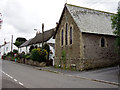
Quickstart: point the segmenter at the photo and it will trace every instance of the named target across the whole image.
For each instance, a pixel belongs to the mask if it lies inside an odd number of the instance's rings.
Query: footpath
[[[116,67],[112,67],[104,68],[96,70],[83,71],[79,72],[81,71],[76,71],[66,70],[58,68],[50,67],[35,67],[40,70],[47,71],[55,73],[60,73],[65,75],[74,77],[79,78],[90,80],[99,82],[106,83],[114,85],[116,85],[120,86],[120,71],[119,66],[114,66]]]

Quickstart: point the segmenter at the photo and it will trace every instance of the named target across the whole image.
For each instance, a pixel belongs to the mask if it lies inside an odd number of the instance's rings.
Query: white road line
[[[15,79],[14,78],[3,71],[0,71],[7,76],[12,79],[16,82],[17,82],[21,85],[24,86],[23,83],[17,81],[19,80]]]
[[[23,85],[20,81],[19,84],[23,86]]]
[[[8,76],[12,79],[14,78],[12,76]]]
[[[18,82],[16,81],[18,80],[14,79],[15,82]]]
[[[6,73],[4,74],[8,76],[8,74]]]
[[[6,73],[2,71],[3,75],[4,74]]]

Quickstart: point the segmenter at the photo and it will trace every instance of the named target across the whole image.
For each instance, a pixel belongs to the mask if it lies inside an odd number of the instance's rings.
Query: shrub
[[[6,54],[4,54],[3,56],[2,54],[2,59],[5,59],[6,58]]]
[[[31,59],[35,61],[44,62],[46,61],[46,57],[48,53],[46,53],[48,52],[44,49],[36,48],[38,49],[33,49],[31,53]]]
[[[26,54],[25,57],[27,60],[30,59],[31,59],[31,55],[30,54]]]
[[[7,56],[9,56],[13,57],[14,55],[14,53],[13,52],[9,52],[8,51]]]
[[[14,54],[18,54],[18,50],[14,49],[13,52]]]
[[[29,52],[31,52],[35,47],[34,46],[30,46]]]
[[[16,59],[20,59],[25,58],[25,53],[23,52],[21,53],[20,53],[16,55]]]
[[[44,44],[43,49],[44,49],[48,52],[47,59],[49,60],[50,48],[48,44],[46,44],[48,43]]]

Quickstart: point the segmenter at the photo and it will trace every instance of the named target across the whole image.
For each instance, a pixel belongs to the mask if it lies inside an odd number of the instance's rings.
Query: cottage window
[[[63,42],[64,36],[63,37],[64,33],[64,32],[62,28],[61,37],[61,46],[63,46]]]
[[[72,27],[70,27],[70,44],[72,44]]]
[[[66,29],[65,34],[65,38],[66,46],[68,43],[68,37],[67,39],[68,35],[68,24],[66,22]]]
[[[103,38],[101,38],[101,47],[105,47],[105,39]]]

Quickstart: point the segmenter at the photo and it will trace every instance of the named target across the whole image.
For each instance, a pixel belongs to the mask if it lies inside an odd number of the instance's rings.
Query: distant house
[[[42,39],[43,41],[42,37],[42,33],[37,33],[35,37],[31,39],[30,39],[24,43],[20,46],[20,50],[21,54],[24,50],[25,53],[29,53],[29,50],[31,46],[38,47],[42,47]],[[51,52],[50,57],[52,60],[55,54],[55,45],[54,47],[55,43],[55,40],[53,39],[54,33],[54,29],[55,31],[54,27],[53,29],[48,30],[44,32],[44,43],[47,43],[49,45]],[[51,56],[51,54],[52,54],[52,55]],[[53,61],[53,63],[54,63],[54,62]]]
[[[6,54],[11,51],[11,44],[12,43],[9,42],[5,43],[5,44],[0,46],[0,57],[5,54]],[[12,48],[14,51],[14,49],[18,50],[18,49],[13,43],[12,46],[13,44]]]
[[[21,45],[20,45],[19,49],[20,47],[20,53],[25,52],[25,53],[29,53],[30,44],[29,46],[29,44],[32,39],[30,39],[28,40]]]
[[[115,41],[116,37],[113,33],[113,29],[111,27],[111,15],[113,15],[113,13],[106,12],[92,9],[87,8],[73,5],[67,4],[66,3],[60,18],[58,26],[57,26],[54,38],[55,38],[55,64],[56,66],[60,66],[60,64],[63,68],[64,64],[65,64],[67,68],[75,68],[78,70],[91,69],[89,68],[102,67],[112,65],[118,63],[118,53],[117,55],[116,50]],[[66,58],[64,62],[63,59],[63,58]],[[64,57],[63,55],[64,53]]]

